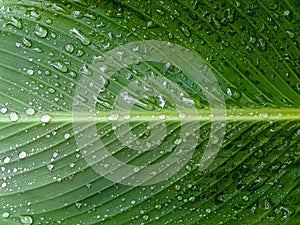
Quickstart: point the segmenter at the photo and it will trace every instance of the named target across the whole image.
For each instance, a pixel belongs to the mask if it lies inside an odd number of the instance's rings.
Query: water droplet
[[[217,19],[216,15],[214,15],[210,18],[210,22],[213,27],[218,30],[220,30],[222,26],[221,25],[220,21]]]
[[[21,223],[27,225],[31,225],[33,222],[33,220],[31,216],[27,215],[24,215],[20,216],[20,219]]]
[[[165,11],[160,9],[158,9],[155,11],[161,15],[164,15],[165,13]]]
[[[11,112],[9,117],[12,122],[14,122],[18,120],[19,118],[16,112],[12,112],[12,114]]]
[[[36,36],[40,37],[41,38],[45,38],[47,36],[48,32],[48,31],[45,27],[41,26],[38,24],[36,24],[35,28],[35,32],[34,32]]]
[[[183,113],[181,111],[178,115],[178,117],[181,119],[183,119],[187,116]]]
[[[157,204],[156,206],[155,204],[155,209],[159,209],[158,210],[162,208],[162,205],[161,204]]]
[[[214,145],[218,144],[219,140],[219,137],[216,135],[211,135],[209,141],[210,143]]]
[[[4,158],[3,161],[5,164],[9,163],[11,159],[10,160],[10,156],[9,158],[8,156]]]
[[[131,204],[133,205],[137,202],[135,200],[131,200]]]
[[[149,218],[149,216],[147,215],[143,215],[142,219],[143,217],[143,220],[148,220]]]
[[[26,158],[27,154],[25,151],[21,151],[18,155],[20,159],[22,159]]]
[[[188,27],[184,26],[181,26],[180,28],[182,33],[183,33],[184,36],[189,37],[191,36],[191,33]]]
[[[54,169],[54,165],[52,164],[48,164],[47,167],[48,170],[51,171]]]
[[[26,38],[24,36],[22,40],[22,41],[25,46],[30,47],[32,46],[32,42]]]
[[[6,108],[2,108],[1,107],[0,112],[3,114],[7,113],[8,109]]]
[[[242,197],[244,201],[249,201],[249,197],[245,195],[245,196]]]
[[[34,115],[35,114],[35,110],[33,108],[29,108],[26,110],[26,114],[30,116]]]
[[[284,17],[289,21],[291,21],[293,17],[293,12],[288,10],[284,11]]]
[[[139,172],[139,167],[134,167],[133,170],[134,174],[135,173]]]
[[[234,99],[239,99],[241,97],[241,93],[236,89],[232,87],[226,89],[228,90],[226,91],[228,96],[229,96]]]
[[[289,38],[292,39],[295,37],[295,33],[291,30],[287,30],[286,33]]]
[[[258,41],[258,46],[260,50],[265,51],[267,49],[267,45],[265,40],[263,38],[259,38]]]
[[[113,121],[114,121],[118,120],[119,116],[118,114],[115,113],[111,114],[108,118],[108,120]]]
[[[78,30],[75,28],[74,28],[70,30],[70,33],[74,35],[74,36],[80,40],[83,45],[88,45],[90,44],[90,40],[83,34]]]
[[[28,69],[26,72],[27,74],[31,76],[32,75],[34,74],[34,70],[32,69]]]
[[[179,145],[182,141],[181,139],[176,139],[174,142],[175,145]]]
[[[194,202],[196,199],[193,195],[191,198],[190,196],[188,200],[191,202]]]
[[[45,114],[41,116],[41,122],[46,123],[47,123],[51,120],[51,116],[47,114]]]
[[[57,10],[55,11],[61,12],[65,14],[70,14],[70,12],[66,5],[64,4],[59,3],[55,3],[51,5],[52,7],[52,9]]]
[[[21,19],[17,18],[13,16],[9,16],[6,22],[8,23],[5,25],[11,25],[18,29],[22,29],[23,27]]]
[[[126,120],[128,120],[132,117],[128,114],[126,114],[126,116],[125,114],[123,118]]]
[[[65,47],[66,52],[71,53],[75,52],[74,51],[74,44],[73,46],[70,42],[69,44],[66,44]]]
[[[175,190],[179,191],[181,188],[181,186],[179,185],[175,185]]]
[[[56,61],[51,64],[51,65],[58,70],[62,72],[67,72],[68,70],[67,66],[63,63],[60,61]]]
[[[3,218],[7,218],[11,215],[7,212],[3,212],[2,215]]]
[[[68,133],[67,132],[64,136],[65,140],[66,139],[70,138],[71,135]]]
[[[208,208],[204,211],[209,214],[210,212],[211,214],[211,209],[209,208]]]

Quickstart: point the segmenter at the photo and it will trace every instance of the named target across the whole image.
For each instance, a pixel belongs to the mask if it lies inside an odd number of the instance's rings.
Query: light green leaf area
[[[115,224],[244,224],[280,224],[297,225],[300,220],[300,9],[299,1],[193,0],[104,0],[100,1],[84,0],[62,1],[46,0],[0,0],[0,224],[64,224],[68,225]],[[141,60],[113,72],[108,76],[99,76],[100,87],[94,84],[88,87],[82,84],[91,78],[89,67],[115,48],[129,43],[149,40],[163,41],[189,49],[213,73],[199,72],[202,76],[215,76],[223,96],[215,95],[214,88],[209,88],[197,80],[197,74],[190,74],[180,68],[176,64]],[[101,151],[104,147],[113,157],[126,164],[139,166],[152,165],[166,159],[183,143],[187,143],[196,139],[193,155],[178,172],[160,182],[141,186],[118,183],[100,174],[96,168],[100,162],[95,156],[94,163],[87,160],[85,154],[91,158],[95,152],[89,150]],[[224,99],[226,110],[226,121],[214,114],[208,99],[209,94],[215,99]],[[92,122],[96,132],[86,137],[87,147],[79,146],[73,123],[81,123],[81,130],[89,130]],[[205,150],[210,144],[221,148],[213,154],[212,162],[203,167],[202,161]],[[124,110],[119,114],[114,114],[119,98],[123,98],[132,105],[128,112]],[[179,112],[175,105],[179,99],[191,104],[198,116],[190,116],[189,106]],[[183,92],[179,94],[163,82],[149,85],[145,79],[151,77],[165,80]],[[145,142],[150,136],[162,142],[144,144],[152,151],[131,148]],[[74,102],[79,101],[86,106],[86,111],[74,111]],[[152,95],[141,94],[134,89],[138,85],[150,93],[153,88]],[[99,88],[93,99],[86,98],[93,88]],[[93,117],[88,117],[92,109],[87,105],[94,101]],[[100,139],[103,146],[98,149],[94,139]],[[86,96],[76,94],[79,89],[87,92]],[[199,132],[193,137],[193,126],[197,126]],[[159,137],[164,123],[165,137]],[[185,60],[184,55],[178,54],[178,61]],[[171,171],[174,165],[170,164],[165,170]],[[185,61],[191,68],[198,65]],[[159,46],[152,47],[162,54]],[[217,135],[211,134],[212,129],[216,129]],[[125,121],[127,129],[121,129]],[[211,126],[216,121],[219,127]],[[106,68],[96,68],[103,72]]]

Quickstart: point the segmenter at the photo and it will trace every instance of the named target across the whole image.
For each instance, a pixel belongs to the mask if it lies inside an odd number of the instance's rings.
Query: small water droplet
[[[181,188],[181,186],[179,185],[175,185],[175,190],[179,191]]]
[[[267,49],[267,45],[265,40],[263,38],[259,38],[258,41],[258,46],[261,51],[265,51]]]
[[[133,205],[137,202],[135,200],[131,200],[131,204]]]
[[[135,173],[139,172],[139,167],[134,167],[133,170],[134,174]]]
[[[41,116],[41,122],[46,123],[47,123],[51,120],[51,116],[47,114],[45,114]]]
[[[236,89],[232,87],[228,88],[227,87],[226,93],[227,91],[227,95],[234,99],[239,99],[241,96],[241,92],[240,92]]]
[[[14,122],[18,120],[19,118],[16,112],[12,112],[12,114],[11,112],[9,117],[12,122]]]
[[[244,201],[249,201],[249,197],[245,195],[245,196],[242,197]]]
[[[34,70],[33,69],[29,69],[25,72],[29,75],[32,76],[34,74]]]
[[[183,113],[181,111],[178,115],[178,117],[181,119],[183,119],[187,116]]]
[[[51,65],[58,70],[62,72],[67,72],[68,70],[67,66],[63,63],[60,61],[54,61]]]
[[[30,116],[34,115],[35,114],[35,110],[33,108],[29,108],[26,110],[26,114]]]
[[[114,113],[112,114],[108,117],[109,122],[110,121],[114,121],[118,120],[119,116],[118,114]]]
[[[143,215],[142,219],[143,217],[143,220],[146,220],[146,222],[149,218],[149,216],[147,215]]]
[[[48,164],[47,167],[48,170],[51,171],[54,169],[54,165],[52,164]]]
[[[27,215],[22,215],[21,217],[20,215],[20,220],[22,224],[27,225],[31,225],[33,222],[33,220],[31,216]]]
[[[162,208],[161,204],[157,204],[156,206],[155,204],[155,209],[159,209],[158,210]]]
[[[21,151],[18,155],[20,159],[22,159],[26,158],[27,154],[25,151]]]
[[[66,52],[71,53],[75,52],[74,51],[74,44],[73,46],[70,42],[69,44],[66,44],[65,47]]]
[[[209,208],[208,208],[204,211],[209,214],[210,212],[211,214],[211,209]]]
[[[71,135],[68,133],[67,132],[64,136],[65,140],[66,139],[70,138]]]
[[[286,33],[289,38],[292,39],[295,37],[295,33],[291,30],[287,30]]]
[[[176,139],[174,142],[175,145],[179,145],[182,141],[182,139]]]
[[[38,24],[36,24],[35,28],[35,32],[34,32],[36,36],[40,37],[41,38],[45,38],[47,36],[48,32],[48,31],[45,27],[41,26]]]
[[[284,17],[289,21],[291,21],[293,17],[293,12],[288,10],[284,11]]]
[[[10,160],[10,156],[9,158],[8,156],[4,158],[3,161],[5,164],[9,163],[11,159]]]
[[[23,44],[28,47],[31,47],[32,46],[32,42],[26,38],[24,36],[22,39]]]
[[[70,33],[74,35],[74,36],[80,40],[83,45],[88,45],[90,44],[90,40],[83,34],[78,30],[75,28],[74,28],[70,30]]]
[[[7,113],[8,109],[6,108],[2,108],[1,107],[0,112],[3,114]]]

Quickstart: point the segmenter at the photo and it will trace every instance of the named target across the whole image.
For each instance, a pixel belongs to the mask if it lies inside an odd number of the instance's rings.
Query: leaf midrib
[[[67,123],[82,122],[89,122],[94,121],[95,123],[102,122],[115,122],[108,118],[113,114],[117,114],[118,118],[116,122],[126,121],[131,122],[164,121],[180,121],[184,122],[201,121],[278,121],[283,120],[296,121],[300,120],[300,108],[261,108],[257,109],[228,109],[225,111],[214,109],[214,112],[218,112],[216,117],[209,109],[187,110],[183,111],[169,110],[145,111],[138,111],[122,112],[112,111],[102,112],[93,116],[87,113],[66,112],[58,112],[48,113],[51,117],[51,122],[63,122]],[[38,113],[33,116],[29,116],[25,114],[18,114],[19,118],[20,119],[14,123],[35,123],[40,121],[41,116],[47,113]],[[9,113],[6,114],[8,115],[0,117],[0,124],[11,122],[9,118]],[[185,117],[179,117],[179,113],[183,113]],[[124,118],[130,115],[130,118]]]

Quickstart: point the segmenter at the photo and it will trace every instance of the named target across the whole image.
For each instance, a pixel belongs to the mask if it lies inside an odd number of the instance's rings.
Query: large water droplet
[[[14,122],[18,120],[19,118],[16,112],[12,112],[12,114],[11,112],[9,117],[12,122]]]
[[[22,215],[21,217],[20,215],[20,220],[22,224],[27,225],[31,225],[33,222],[33,220],[31,216],[27,215]]]
[[[21,19],[17,18],[13,16],[9,16],[7,20],[7,21],[6,25],[11,25],[18,29],[22,29],[23,27]]]
[[[3,212],[2,215],[3,218],[7,218],[11,215],[7,212]]]
[[[63,63],[60,61],[54,61],[51,65],[58,70],[62,72],[67,72],[68,70],[67,66]]]
[[[41,122],[46,123],[50,122],[51,118],[51,116],[47,114],[45,114],[41,116]]]
[[[74,28],[70,30],[70,33],[74,35],[74,36],[80,40],[83,45],[88,45],[90,44],[90,40],[83,34],[78,30],[75,28]]]
[[[45,27],[41,26],[38,24],[36,24],[35,28],[35,32],[34,32],[36,36],[40,37],[41,38],[45,38],[47,36],[48,32],[48,31]]]
[[[26,114],[30,116],[34,115],[35,114],[35,110],[33,108],[29,108],[26,110]]]

